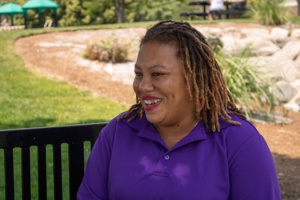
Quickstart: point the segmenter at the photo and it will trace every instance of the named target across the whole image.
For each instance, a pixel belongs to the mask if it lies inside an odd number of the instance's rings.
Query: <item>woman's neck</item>
[[[178,142],[190,133],[198,123],[199,121],[195,118],[186,118],[186,119],[182,121],[179,123],[175,123],[171,125],[155,125],[156,128],[159,134],[169,149],[170,149]]]

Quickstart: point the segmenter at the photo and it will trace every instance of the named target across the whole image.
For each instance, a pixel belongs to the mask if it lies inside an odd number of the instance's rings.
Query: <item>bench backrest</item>
[[[91,149],[101,129],[105,127],[107,123],[99,123],[97,124],[91,124],[55,127],[34,128],[28,129],[6,130],[0,131],[0,148],[4,149],[5,187],[6,200],[11,199],[15,199],[14,194],[14,182],[13,159],[13,148],[17,147],[21,148],[22,192],[22,200],[31,199],[30,156],[30,146],[37,146],[38,152],[38,192],[39,200],[47,200],[47,186],[46,163],[46,145],[53,145],[53,162],[54,196],[55,200],[59,200],[62,199],[62,173],[61,150],[61,144],[66,143],[68,144],[69,164],[69,187],[70,199],[76,199],[76,195],[84,174],[84,151],[83,142],[87,141],[91,141]]]

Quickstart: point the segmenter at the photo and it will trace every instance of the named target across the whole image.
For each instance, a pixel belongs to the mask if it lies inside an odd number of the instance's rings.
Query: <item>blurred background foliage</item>
[[[166,19],[181,20],[186,20],[187,18],[179,16],[181,12],[192,11],[200,11],[198,6],[189,6],[188,3],[192,0],[52,0],[60,6],[57,11],[58,23],[60,27],[87,25],[94,25],[120,23],[126,23],[147,21],[168,20]],[[293,23],[299,23],[300,17],[292,16],[290,10],[283,6],[284,0],[247,0],[247,8],[253,11],[245,15],[239,16],[241,18],[249,18],[254,19],[258,22],[265,25],[277,25],[284,24],[290,21]],[[28,17],[28,28],[35,28],[39,26],[39,18],[38,13],[34,10],[29,10]],[[54,12],[50,9],[43,9],[43,20],[44,22],[49,19],[54,19]],[[14,25],[24,25],[24,19],[22,14],[16,14],[14,17]],[[23,5],[29,0],[0,0],[0,5],[12,2]],[[200,17],[195,16],[188,18],[194,20],[200,19]],[[7,15],[0,19],[0,21],[6,17],[10,23],[10,17]]]
[[[109,24],[118,22],[116,11],[117,4],[113,2],[123,2],[123,0],[114,0],[116,1],[108,0],[52,0],[60,6],[57,11],[58,22],[59,26],[97,25],[100,24]],[[178,13],[187,11],[196,10],[188,6],[188,0],[124,0],[123,13],[123,17],[122,22],[132,22],[147,21],[171,19],[176,20],[187,19],[184,17],[180,17]],[[34,10],[29,10],[28,15],[28,28],[34,28],[39,26],[39,19],[38,13]],[[43,9],[43,21],[50,19],[54,19],[53,10],[49,9]],[[24,19],[22,14],[16,14],[14,17],[14,25],[24,25]],[[0,0],[0,5],[2,5],[11,2],[23,5],[29,0]],[[11,17],[6,16],[9,22]],[[2,21],[4,18],[2,15]]]

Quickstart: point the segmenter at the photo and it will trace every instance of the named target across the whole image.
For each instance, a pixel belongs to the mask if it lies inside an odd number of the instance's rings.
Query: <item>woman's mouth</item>
[[[144,109],[147,111],[153,110],[154,109],[159,106],[159,105],[162,100],[163,99],[147,99],[149,100],[144,99],[143,102],[144,100]]]
[[[145,104],[148,106],[156,104],[162,101],[160,100],[162,99],[156,99],[152,100],[144,100]]]

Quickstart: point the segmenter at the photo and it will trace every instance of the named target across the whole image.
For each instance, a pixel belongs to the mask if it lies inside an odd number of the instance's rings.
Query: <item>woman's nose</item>
[[[147,77],[144,76],[140,82],[139,85],[138,89],[139,91],[144,93],[147,92],[153,91],[154,89],[153,82],[152,84],[151,78]]]

